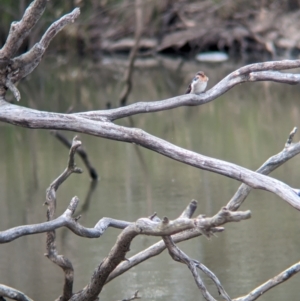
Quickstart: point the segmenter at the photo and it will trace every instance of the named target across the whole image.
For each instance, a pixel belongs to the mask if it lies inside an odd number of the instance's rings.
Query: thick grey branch
[[[234,164],[205,156],[193,152],[179,147],[149,134],[143,130],[125,127],[109,122],[91,120],[80,117],[80,114],[64,114],[43,112],[14,105],[6,102],[0,98],[0,120],[9,123],[29,128],[57,129],[75,131],[115,140],[133,143],[152,150],[170,158],[201,169],[214,172],[237,180],[246,184],[253,188],[266,190],[276,194],[296,209],[300,211],[300,199],[294,190],[287,185],[277,180],[254,172]]]

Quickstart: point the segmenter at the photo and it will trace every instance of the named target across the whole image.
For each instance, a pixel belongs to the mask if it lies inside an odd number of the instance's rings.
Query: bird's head
[[[195,79],[194,77],[193,81],[208,82],[209,78],[207,77],[203,71],[199,71],[195,76]]]

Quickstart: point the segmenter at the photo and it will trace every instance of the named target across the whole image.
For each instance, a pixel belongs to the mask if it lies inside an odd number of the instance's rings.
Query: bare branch
[[[165,243],[161,240],[144,250],[131,257],[126,261],[121,262],[116,268],[109,276],[107,280],[107,283],[120,275],[124,273],[133,267],[145,261],[150,258],[158,255],[166,249]],[[194,229],[186,231],[171,236],[175,243],[182,242],[202,235],[202,231],[199,229]],[[224,229],[220,227],[216,227],[211,229],[212,233],[218,232],[222,232]]]
[[[151,135],[140,129],[128,128],[105,121],[95,121],[80,117],[81,113],[73,114],[69,114],[49,113],[21,107],[6,102],[0,98],[0,121],[2,121],[25,127],[32,128],[62,129],[80,132],[115,140],[133,143],[137,144],[173,159],[201,169],[210,171],[235,179],[244,183],[253,188],[266,190],[276,194],[296,209],[300,211],[300,199],[296,192],[286,184],[274,179],[254,172],[247,169],[231,163],[201,155],[174,145],[168,142]]]
[[[59,32],[68,24],[74,22],[76,18],[80,15],[80,9],[76,7],[73,11],[61,17],[60,19],[53,23],[51,25],[45,33],[42,38],[40,42],[40,43],[43,48],[47,48],[49,45],[51,41],[56,35]]]
[[[199,268],[202,271],[214,282],[217,287],[219,293],[226,301],[231,301],[231,299],[223,287],[218,279],[213,272],[212,272],[205,266],[201,263],[195,260],[191,259],[181,250],[174,244],[173,238],[164,235],[163,239],[165,244],[168,249],[171,256],[174,260],[186,264],[190,269],[198,286],[201,290],[206,300],[215,300],[209,293],[197,272],[195,268]]]
[[[298,262],[282,272],[261,285],[253,290],[248,295],[234,299],[234,301],[252,301],[257,299],[260,297],[269,290],[274,287],[284,282],[296,274],[300,271],[300,262]]]
[[[24,14],[22,19],[18,22],[12,22],[9,34],[7,38],[6,42],[0,51],[0,56],[1,58],[5,57],[12,58],[15,54],[23,42],[44,12],[48,0],[34,0],[29,6],[26,10]]]
[[[205,265],[199,262],[195,261],[196,265],[196,267],[200,269],[203,272],[213,281],[217,288],[220,295],[222,295],[223,298],[228,301],[231,301],[231,299],[223,287],[220,281],[213,272],[208,269]]]
[[[290,133],[285,146],[287,148],[291,145],[295,134],[296,134],[297,130],[297,127],[294,127],[292,131]]]
[[[47,190],[46,200],[46,204],[49,205],[48,202],[52,202],[56,197],[56,192],[60,185],[73,173],[82,173],[82,170],[76,166],[74,157],[77,149],[81,146],[81,141],[77,140],[77,136],[75,136],[70,150],[68,163],[67,167],[61,175],[56,179],[52,182]]]
[[[191,229],[198,229],[203,233],[212,233],[214,225],[204,222],[205,218],[201,216],[195,219],[179,218],[172,221],[165,217],[162,221],[154,221],[147,218],[143,218],[139,219],[134,223],[125,228],[119,236],[114,246],[108,255],[100,264],[96,269],[90,283],[81,291],[73,295],[74,296],[70,299],[74,301],[87,300],[94,300],[101,291],[107,280],[109,275],[117,266],[121,262],[126,259],[126,254],[129,250],[130,245],[135,236],[140,235],[163,236],[167,236]],[[239,216],[240,220],[247,219],[250,217],[250,211],[239,212]],[[230,222],[234,219],[229,212],[226,217]],[[224,222],[221,218],[219,222],[223,223]],[[235,217],[238,214],[234,213]],[[218,213],[217,215],[222,214],[223,213]]]
[[[0,285],[0,296],[5,297],[7,297],[14,300],[21,301],[32,301],[32,299],[27,296],[23,293],[15,289],[5,285],[1,284]]]
[[[123,229],[132,223],[105,217],[100,219],[97,223],[94,228],[88,228],[84,227],[78,223],[78,220],[72,217],[77,207],[79,200],[76,196],[71,200],[70,204],[64,213],[55,219],[51,220],[51,221],[38,224],[20,226],[9,229],[4,231],[0,231],[0,243],[7,243],[25,235],[30,235],[39,233],[43,233],[57,229],[62,227],[66,227],[78,236],[90,238],[97,238],[101,236],[105,231],[109,227],[120,229]]]
[[[91,164],[89,160],[88,155],[84,148],[81,145],[77,150],[78,155],[80,156],[87,168],[89,172],[90,176],[93,180],[97,180],[98,179],[98,175],[96,170]],[[67,137],[60,132],[58,131],[51,131],[50,133],[53,135],[68,148],[71,148],[72,143],[67,139]]]
[[[226,208],[222,208],[215,216],[211,217],[206,217],[201,215],[197,217],[197,228],[192,229],[173,235],[172,238],[175,243],[181,242],[187,240],[203,235],[207,237],[212,236],[210,235],[217,232],[221,232],[224,230],[221,225],[227,222],[237,221],[247,219],[251,217],[251,211],[239,212],[236,214],[227,210]],[[133,267],[150,258],[159,255],[166,247],[163,241],[159,241],[148,248],[144,250],[133,256],[126,261],[124,261],[118,265],[114,271],[108,276],[107,282],[122,274]],[[196,204],[193,199],[185,211],[186,212],[189,206],[195,206]],[[179,219],[183,217],[181,215]]]
[[[72,12],[63,16],[58,20],[52,24],[44,34],[40,41],[32,47],[32,49],[18,57],[14,58],[11,67],[12,71],[19,70],[12,78],[13,82],[16,82],[25,77],[29,74],[37,67],[41,60],[45,52],[53,38],[67,25],[74,22],[75,19],[79,16],[80,12],[80,8],[75,8]]]
[[[204,104],[212,101],[226,92],[238,84],[246,82],[251,82],[264,80],[292,84],[296,84],[300,83],[300,74],[288,73],[281,73],[273,70],[284,70],[298,68],[300,67],[300,60],[284,60],[282,61],[278,61],[258,63],[245,66],[231,73],[209,90],[199,95],[189,94],[175,97],[160,101],[144,102],[138,102],[127,106],[109,110],[83,112],[78,114],[84,117],[96,120],[103,120],[103,118],[112,121],[122,118],[138,114],[155,112],[172,109],[182,106],[195,106]]]

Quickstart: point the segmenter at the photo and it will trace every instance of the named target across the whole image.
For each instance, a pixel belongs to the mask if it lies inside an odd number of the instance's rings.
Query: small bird
[[[202,71],[197,72],[197,73],[192,81],[188,87],[185,94],[198,94],[202,93],[206,89],[207,83],[209,79],[204,73],[203,71]]]

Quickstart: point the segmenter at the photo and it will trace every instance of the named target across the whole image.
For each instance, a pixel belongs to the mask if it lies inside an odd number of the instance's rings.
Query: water
[[[58,192],[57,214],[62,214],[75,194],[79,197],[84,210],[80,221],[84,226],[93,227],[101,217],[105,216],[132,221],[157,212],[160,217],[176,218],[193,198],[199,201],[196,214],[213,215],[227,203],[239,185],[237,181],[185,165],[135,145],[112,141],[80,134],[80,138],[101,178],[88,204],[84,202],[91,184],[87,172],[81,175],[72,175],[61,187]],[[268,83],[248,83],[236,87],[213,102],[199,107],[185,107],[162,112],[134,116],[130,122],[127,118],[116,122],[128,127],[133,121],[134,126],[182,147],[213,157],[232,162],[254,170],[269,157],[281,150],[292,128],[299,125],[299,87]],[[299,213],[276,196],[263,191],[252,191],[240,210],[252,210],[252,219],[225,225],[225,232],[210,240],[202,237],[178,245],[191,257],[201,261],[217,275],[232,298],[243,295],[299,260],[298,252],[300,245],[296,229],[299,219]],[[0,176],[1,206],[0,231],[23,224],[39,223],[46,220],[46,208],[42,205],[45,199],[45,190],[66,166],[68,150],[46,130],[32,130],[1,124],[0,163],[1,172]],[[68,61],[60,57],[55,60],[48,58],[27,80],[20,83],[22,96],[21,105],[49,111],[64,112],[72,105],[75,111],[105,108],[109,101],[114,107],[121,88],[119,80],[124,69],[121,61],[105,60],[105,66],[95,65],[87,61],[80,62]],[[21,238],[0,247],[0,283],[12,286],[22,291],[34,299],[52,300],[62,293],[63,277],[61,270],[44,257],[45,249],[45,233]],[[138,289],[144,300],[204,300],[187,268],[171,260],[168,254],[164,253],[136,267],[108,284],[101,295],[102,300],[116,300],[129,297]],[[166,59],[159,61],[149,61],[150,68],[139,68],[134,75],[134,87],[128,103],[164,99],[184,92],[188,76],[202,68],[210,77],[209,88],[224,76],[239,66],[228,63],[224,65],[200,65],[194,62],[182,62],[178,60]],[[108,229],[101,238],[92,240],[78,237],[66,229],[58,229],[57,234],[58,252],[67,256],[72,261],[75,271],[74,291],[78,291],[87,284],[96,265],[108,254],[120,230]],[[262,300],[296,300],[298,295],[298,281],[297,276],[267,293]],[[294,158],[271,175],[299,189],[299,158]],[[133,242],[128,257],[148,247],[159,239],[140,235]],[[218,298],[216,290],[210,280],[204,277],[208,289]],[[77,157],[77,165],[84,168],[83,163]],[[66,133],[71,140],[75,133]]]

